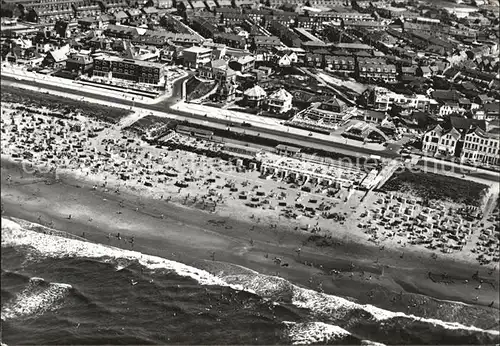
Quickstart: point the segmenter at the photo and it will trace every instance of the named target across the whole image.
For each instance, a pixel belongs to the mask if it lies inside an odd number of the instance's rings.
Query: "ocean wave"
[[[385,321],[399,318],[408,320],[412,322],[427,323],[433,326],[437,326],[451,330],[460,330],[472,332],[482,332],[494,335],[500,335],[497,330],[485,330],[472,326],[467,326],[459,323],[442,321],[437,319],[419,317],[411,314],[407,314],[400,312],[395,312],[379,308],[370,304],[363,305],[356,303],[344,298],[319,292],[309,289],[299,287],[280,277],[268,276],[254,271],[252,274],[229,275],[220,274],[220,276],[225,282],[241,286],[245,289],[249,289],[261,296],[275,299],[278,298],[289,297],[289,302],[297,307],[307,309],[318,317],[327,319],[330,321],[344,321],[353,318],[360,318],[367,320]]]
[[[5,304],[1,311],[2,320],[36,316],[41,315],[49,311],[53,311],[58,309],[62,306],[72,287],[73,286],[62,283],[48,283],[42,278],[34,277],[29,280],[27,287],[10,301]]]
[[[1,275],[2,279],[15,280],[16,282],[25,283],[29,282],[30,278],[30,277],[24,274],[14,271],[7,270],[3,268],[2,267],[2,271]]]
[[[346,339],[351,336],[351,333],[340,327],[320,322],[309,322],[303,323],[289,322],[285,322],[287,335],[291,343],[295,345],[324,344],[330,344],[334,342],[340,342],[345,343]]]
[[[55,258],[76,257],[99,258],[113,258],[121,261],[125,260],[136,261],[143,266],[151,270],[162,269],[170,270],[181,276],[192,278],[201,284],[210,285],[229,286],[228,284],[208,272],[173,261],[156,256],[146,255],[136,251],[126,250],[113,247],[101,244],[97,244],[72,238],[50,235],[29,230],[13,220],[2,218],[2,236],[1,240],[2,246],[27,246],[36,251],[38,256]],[[241,287],[231,286],[239,291]],[[122,269],[120,265],[115,269]]]
[[[347,324],[355,324],[358,320],[367,322],[372,321],[381,322],[387,325],[403,320],[407,323],[427,324],[430,329],[434,327],[467,332],[485,333],[496,336],[500,335],[497,330],[485,330],[471,326],[429,318],[424,318],[409,314],[385,310],[368,304],[364,305],[353,302],[348,299],[319,292],[297,286],[282,278],[258,273],[247,268],[243,270],[214,270],[218,275],[213,275],[209,272],[155,256],[145,255],[134,251],[115,248],[110,246],[57,236],[51,236],[41,233],[28,231],[12,220],[2,219],[2,246],[28,246],[34,249],[42,256],[48,256],[57,258],[66,257],[111,258],[115,259],[135,261],[147,268],[154,270],[160,269],[172,271],[181,276],[192,278],[201,284],[208,285],[228,286],[237,290],[242,290],[273,300],[288,302],[299,308],[306,309],[319,319],[348,329],[352,329],[345,325],[345,321],[355,321]]]

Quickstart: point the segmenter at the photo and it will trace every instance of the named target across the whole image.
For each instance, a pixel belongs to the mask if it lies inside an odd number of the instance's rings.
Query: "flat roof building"
[[[165,81],[165,64],[131,59],[125,59],[114,56],[102,56],[94,58],[94,68],[93,75],[100,77],[107,77],[111,79],[123,79],[140,83],[151,84],[161,87],[164,87]]]
[[[277,154],[287,156],[296,156],[301,150],[302,149],[297,147],[285,145],[284,144],[280,144],[275,147],[275,149]]]

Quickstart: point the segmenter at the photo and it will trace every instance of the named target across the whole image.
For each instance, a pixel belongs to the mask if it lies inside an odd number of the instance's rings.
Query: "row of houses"
[[[18,1],[14,2],[15,6],[13,13],[14,16],[25,19],[30,22],[52,22],[58,19],[64,19],[69,20],[73,18],[81,18],[100,15],[106,13],[113,13],[122,10],[132,11],[133,16],[138,16],[131,8],[139,6],[143,7],[152,7],[157,6],[153,0],[60,0],[51,1],[47,0],[31,1]]]
[[[483,165],[489,165],[496,166],[500,165],[500,132],[498,127],[487,129],[487,122],[464,118],[451,117],[448,125],[437,125],[430,129],[424,134],[422,144],[422,151],[429,155],[440,157],[458,157],[463,161]]]
[[[353,12],[340,12],[330,11],[326,12],[306,11],[303,14],[295,12],[277,11],[264,8],[255,9],[248,6],[237,6],[234,8],[215,8],[213,11],[218,21],[226,25],[230,24],[240,23],[246,20],[250,20],[257,24],[262,26],[266,29],[269,29],[273,22],[277,22],[289,28],[293,26],[306,29],[323,30],[328,22],[349,23],[374,22],[372,15]]]
[[[187,11],[193,11],[197,12],[204,11],[209,11],[213,12],[217,9],[224,8],[229,8],[231,7],[236,8],[245,7],[250,8],[258,4],[253,0],[191,0],[187,1],[183,1],[176,1],[175,5],[178,10],[182,12]]]
[[[151,0],[55,0],[22,1],[20,0],[13,2],[14,16],[19,17],[31,22],[43,22],[52,21],[56,19],[64,19],[69,20],[73,18],[83,18],[97,16],[103,14],[114,14],[116,19],[119,23],[132,20],[142,14],[151,15],[157,14],[158,9],[170,9],[179,6],[183,6],[187,9],[205,9],[213,11],[216,8],[220,8],[248,6],[249,7],[256,5],[256,2],[251,0],[215,0],[197,1]]]

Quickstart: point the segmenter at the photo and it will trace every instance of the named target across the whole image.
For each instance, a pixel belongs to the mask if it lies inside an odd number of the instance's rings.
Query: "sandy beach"
[[[423,295],[443,300],[463,301],[470,304],[487,305],[493,300],[498,307],[498,274],[488,275],[484,268],[470,266],[465,267],[463,263],[446,260],[435,261],[430,257],[409,253],[403,259],[397,251],[380,251],[378,247],[358,244],[349,239],[340,239],[339,245],[331,247],[318,247],[312,244],[302,245],[309,235],[281,226],[275,231],[258,225],[251,231],[252,225],[240,219],[234,219],[122,192],[118,194],[92,189],[92,183],[68,177],[56,184],[47,185],[44,179],[27,177],[21,178],[16,166],[2,161],[2,200],[5,216],[12,216],[35,222],[42,222],[56,229],[63,229],[92,241],[135,250],[210,270],[221,270],[212,262],[234,263],[270,275],[277,275],[306,287],[323,290],[327,293],[351,297],[361,303],[372,304],[391,310],[455,321],[461,318],[463,322],[490,328],[498,319],[498,310],[494,308],[469,306],[465,309],[469,313],[453,316],[443,308],[444,302],[427,299]],[[477,269],[484,279],[493,281],[496,285],[483,285],[481,292],[482,302],[473,301],[477,285],[472,278]],[[428,278],[428,271],[436,273],[448,273],[446,282],[434,282]],[[286,267],[278,265],[272,260],[277,256],[290,265]],[[5,179],[10,174],[13,182],[7,184]],[[126,240],[134,236],[134,244]],[[300,255],[296,253],[297,246],[301,247]],[[68,211],[72,212],[72,218],[68,220]],[[332,274],[331,270],[338,270],[339,274]],[[116,235],[118,231],[122,239],[118,240]],[[478,315],[471,321],[472,315]],[[471,283],[463,284],[468,279]]]
[[[235,270],[231,263],[266,274],[279,276],[305,287],[354,299],[363,304],[371,304],[391,310],[486,328],[498,325],[498,272],[490,266],[480,266],[475,259],[460,252],[440,256],[422,246],[407,247],[395,238],[382,243],[374,243],[364,231],[356,227],[356,219],[382,196],[375,194],[362,201],[363,192],[339,185],[332,195],[315,189],[305,192],[274,179],[262,179],[260,171],[240,170],[234,164],[216,157],[209,157],[183,150],[167,150],[150,146],[123,129],[131,123],[127,117],[115,125],[88,121],[82,116],[64,120],[61,124],[37,114],[38,128],[20,120],[13,120],[23,143],[29,146],[34,141],[44,148],[34,156],[41,162],[58,167],[56,180],[53,172],[28,174],[20,166],[22,151],[10,150],[14,146],[2,140],[2,172],[1,179],[3,216],[11,216],[46,225],[94,241],[159,256],[209,270],[214,274],[226,270]],[[219,151],[218,144],[180,136],[177,140],[184,145],[196,145]],[[288,217],[296,208],[278,211],[280,203],[305,206],[300,218]],[[366,176],[351,168],[341,167],[342,176],[362,180]],[[447,300],[467,303],[457,309],[455,304],[447,304]],[[319,203],[325,212],[312,214]],[[246,205],[250,202],[258,204],[254,209]],[[58,134],[52,136],[44,128]],[[8,111],[5,118],[14,117]]]

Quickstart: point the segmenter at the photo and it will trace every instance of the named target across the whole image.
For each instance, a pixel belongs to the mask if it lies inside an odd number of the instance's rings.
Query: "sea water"
[[[2,343],[7,344],[299,344],[475,344],[498,343],[500,339],[498,331],[384,310],[371,305],[361,305],[347,299],[299,287],[282,278],[263,275],[245,268],[228,272],[214,270],[218,275],[166,259],[73,238],[44,234],[42,226],[20,220],[2,219],[2,280],[1,295]]]

